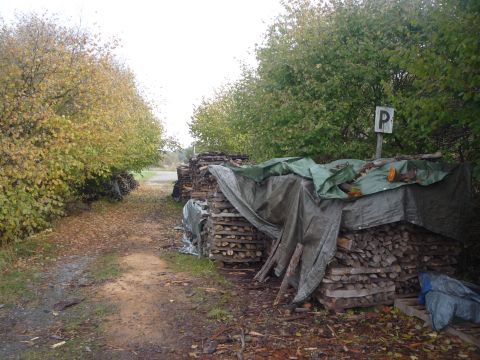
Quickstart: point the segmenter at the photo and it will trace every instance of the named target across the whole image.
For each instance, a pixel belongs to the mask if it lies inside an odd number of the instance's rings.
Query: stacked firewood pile
[[[210,215],[205,228],[207,240],[205,246],[204,254],[217,261],[228,263],[239,263],[246,262],[251,263],[261,261],[266,255],[265,251],[267,240],[265,234],[259,231],[243,217],[237,211],[218,188],[208,196],[208,206],[210,211]]]
[[[420,289],[418,281],[418,275],[420,271],[437,271],[448,274],[453,274],[460,249],[460,244],[456,241],[428,231],[419,227],[403,223],[395,223],[353,232],[342,231],[337,240],[337,250],[334,260],[330,263],[323,280],[316,293],[318,300],[327,308],[339,309],[392,303],[396,294],[416,294]]]
[[[399,294],[416,294],[421,289],[418,280],[418,273],[422,271],[433,271],[452,276],[456,273],[459,256],[462,249],[460,242],[428,231],[420,227],[411,225],[407,227],[405,233],[408,234],[407,250],[405,251],[404,256],[399,259],[399,263],[402,269],[401,273],[396,283],[396,292]]]
[[[174,186],[174,192],[173,190],[175,200],[180,201],[186,201],[190,199],[190,194],[192,190],[192,179],[189,166],[181,164],[177,168],[177,180]]]
[[[191,198],[204,200],[208,198],[208,194],[214,191],[216,186],[216,179],[209,173],[208,168],[209,165],[216,165],[226,163],[234,164],[238,166],[244,164],[248,159],[248,157],[243,155],[229,155],[218,152],[212,152],[208,153],[202,153],[192,157],[190,160],[189,165],[193,188],[192,187]]]

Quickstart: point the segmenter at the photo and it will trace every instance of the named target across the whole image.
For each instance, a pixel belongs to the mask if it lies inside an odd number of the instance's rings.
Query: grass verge
[[[230,284],[226,278],[220,273],[213,262],[208,259],[203,257],[199,257],[187,254],[175,253],[172,252],[165,255],[165,259],[173,270],[177,272],[184,272],[195,276],[199,276],[205,279],[210,280],[215,283],[224,287],[228,287]]]
[[[55,244],[48,242],[46,238],[46,231],[17,242],[12,243],[0,247],[0,303],[4,304],[8,304],[31,299],[33,295],[32,287],[38,278],[37,268],[54,259],[57,248]]]
[[[47,235],[50,231],[45,231],[22,240],[0,246],[0,273],[10,270],[19,259],[25,259],[30,257],[34,257],[38,260],[43,261],[47,261],[54,257],[57,246],[46,239]]]
[[[166,207],[169,214],[179,214],[181,217],[181,212],[185,204],[184,202],[178,202],[174,200],[171,196],[167,196],[166,199]],[[173,184],[172,187],[173,189]]]
[[[116,254],[109,254],[100,256],[95,260],[90,269],[91,274],[96,281],[104,281],[111,280],[117,277],[121,274],[121,267],[119,263],[119,256]]]
[[[22,354],[20,358],[25,360],[56,359],[80,359],[95,358],[103,351],[102,336],[104,319],[114,311],[114,307],[101,303],[93,303],[85,302],[70,309],[67,317],[62,322],[61,327],[57,330],[61,335],[66,344],[53,349],[50,347],[55,343],[59,343],[61,340],[51,340],[47,343],[31,349]]]
[[[171,252],[166,254],[164,258],[168,262],[171,269],[177,272],[187,273],[222,289],[229,289],[232,285],[218,270],[214,263],[206,258],[201,258],[191,255]],[[209,320],[227,323],[234,321],[234,315],[229,308],[231,297],[230,291],[221,290],[208,288],[200,286],[195,286],[195,296],[194,300],[199,306],[198,311],[203,312]]]
[[[37,279],[34,269],[30,269],[28,270],[11,270],[4,273],[0,274],[0,303],[5,304],[11,304],[17,302],[31,299],[33,296],[32,286]]]

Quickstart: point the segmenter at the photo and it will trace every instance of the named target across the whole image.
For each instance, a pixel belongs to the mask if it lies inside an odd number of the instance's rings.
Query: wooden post
[[[376,150],[376,154],[375,158],[378,159],[382,158],[381,157],[382,152],[383,138],[383,133],[377,132],[377,141]]]
[[[298,243],[292,256],[290,262],[283,279],[278,293],[276,298],[274,302],[274,306],[277,306],[280,302],[288,287],[289,280],[293,275],[297,267],[301,257],[303,250],[303,244]]]

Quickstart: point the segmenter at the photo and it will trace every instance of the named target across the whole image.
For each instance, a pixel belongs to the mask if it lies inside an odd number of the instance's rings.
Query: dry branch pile
[[[325,307],[336,309],[383,304],[392,304],[395,294],[411,294],[419,292],[418,274],[421,270],[440,271],[447,274],[453,274],[460,249],[460,244],[456,241],[430,232],[419,227],[403,223],[395,223],[353,232],[342,231],[337,240],[337,252],[334,259],[330,264],[319,288],[316,293],[316,297]]]
[[[207,220],[206,229],[207,242],[205,251],[211,259],[218,261],[231,263],[248,262],[259,262],[265,257],[266,235],[258,230],[243,217],[237,211],[225,197],[221,191],[217,188],[215,192],[208,197],[208,202],[210,213],[209,219]]]
[[[216,179],[209,173],[208,168],[209,165],[216,165],[226,163],[230,163],[238,166],[244,163],[248,160],[248,157],[243,155],[229,155],[218,152],[212,152],[208,153],[202,153],[192,157],[189,162],[190,172],[192,179],[193,188],[191,194],[191,198],[203,200],[207,199],[208,195],[216,189]]]

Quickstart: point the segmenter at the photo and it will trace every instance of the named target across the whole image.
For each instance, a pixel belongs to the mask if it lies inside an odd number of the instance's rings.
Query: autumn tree
[[[98,38],[81,29],[61,26],[51,19],[34,15],[20,17],[13,25],[2,24],[0,31],[0,241],[5,242],[33,232],[46,226],[52,217],[62,213],[64,204],[87,179],[100,176],[109,176],[112,172],[130,169],[138,170],[157,160],[162,143],[162,127],[137,89],[133,75],[129,69],[117,62],[112,52],[116,44],[102,44]]]

